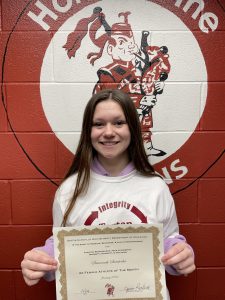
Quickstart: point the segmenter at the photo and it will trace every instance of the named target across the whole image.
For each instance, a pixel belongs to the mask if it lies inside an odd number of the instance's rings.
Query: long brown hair
[[[136,109],[132,100],[129,96],[120,90],[112,89],[105,89],[92,96],[87,104],[84,113],[81,134],[78,146],[72,163],[64,179],[66,179],[77,172],[77,179],[74,194],[67,208],[63,218],[62,226],[66,226],[67,219],[79,195],[86,192],[88,188],[90,179],[90,172],[91,164],[95,155],[97,154],[95,150],[92,146],[91,137],[92,121],[96,106],[100,102],[110,99],[118,103],[121,107],[123,111],[130,131],[131,139],[128,149],[129,158],[133,162],[135,169],[145,176],[149,176],[156,175],[153,168],[149,162],[144,147],[142,137],[140,124]]]

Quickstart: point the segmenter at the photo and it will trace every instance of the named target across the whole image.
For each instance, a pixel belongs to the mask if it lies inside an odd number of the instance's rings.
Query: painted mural
[[[225,0],[53,0],[1,0],[0,6],[1,95],[0,100],[0,213],[0,278],[1,282],[0,299],[56,299],[54,283],[41,282],[39,287],[31,288],[25,285],[21,273],[20,261],[25,252],[42,243],[52,232],[52,203],[55,192],[73,158],[79,138],[84,107],[93,93],[104,88],[117,88],[129,93],[135,104],[142,128],[144,145],[149,159],[158,173],[165,179],[174,197],[181,234],[185,235],[195,251],[197,271],[187,277],[167,278],[172,300],[199,300],[224,299],[225,258],[224,254],[225,218],[224,202],[225,170],[224,166],[225,138],[225,73],[224,68],[225,30]],[[104,287],[108,297],[114,297],[114,286],[109,284]],[[144,223],[146,217],[134,207],[133,213]],[[91,223],[96,216],[94,211],[87,221]]]
[[[212,135],[206,139],[201,134],[201,128],[204,124],[204,118],[213,103],[213,90],[208,88],[208,81],[216,77],[210,66],[215,62],[205,51],[206,46],[213,51],[213,33],[217,31],[221,21],[214,4],[208,6],[206,12],[204,1],[172,1],[173,5],[168,5],[162,1],[120,1],[111,0],[93,1],[66,1],[62,2],[54,1],[29,1],[18,17],[11,31],[5,51],[5,58],[3,66],[3,82],[12,81],[20,82],[24,80],[31,83],[30,92],[23,95],[28,112],[34,109],[40,112],[37,123],[34,119],[26,121],[27,127],[31,121],[35,131],[52,131],[57,138],[57,142],[70,157],[74,154],[79,137],[83,110],[91,94],[105,88],[117,88],[129,93],[136,106],[142,128],[144,144],[148,157],[158,173],[166,179],[173,193],[187,188],[210,169],[224,153],[224,142],[217,141],[218,137]],[[29,160],[42,176],[54,182],[44,165],[36,163],[32,153],[15,134],[17,130],[13,117],[9,117],[9,123],[17,141]],[[18,38],[17,31],[29,27],[32,31],[32,37],[23,37],[24,41],[19,49],[16,44]],[[20,59],[15,61],[15,51]],[[178,181],[187,178],[188,182]],[[63,161],[63,157],[58,158]]]

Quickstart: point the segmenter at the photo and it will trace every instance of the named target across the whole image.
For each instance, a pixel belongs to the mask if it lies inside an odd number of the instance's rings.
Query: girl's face
[[[97,151],[99,160],[104,163],[111,162],[121,165],[122,164],[126,165],[129,161],[128,152],[128,146],[129,146],[131,137],[129,128],[123,111],[120,105],[116,102],[110,99],[97,103],[93,117],[91,135],[91,139],[93,148]]]

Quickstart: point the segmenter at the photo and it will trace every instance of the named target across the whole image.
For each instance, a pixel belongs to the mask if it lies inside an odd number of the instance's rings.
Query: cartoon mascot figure
[[[99,48],[99,52],[90,52],[87,57],[93,66],[97,59],[101,58],[105,48],[107,53],[111,57],[112,62],[106,66],[104,66],[97,71],[98,81],[93,90],[93,94],[103,89],[119,89],[129,94],[135,105],[140,119],[144,144],[147,155],[158,156],[162,156],[166,154],[163,150],[154,148],[151,140],[152,132],[151,132],[153,125],[152,110],[156,103],[158,94],[162,94],[165,80],[167,79],[170,69],[168,50],[166,46],[159,47],[148,45],[147,39],[150,32],[146,31],[142,31],[141,47],[139,48],[135,41],[131,26],[128,22],[128,17],[131,12],[122,12],[117,16],[124,21],[116,23],[111,26],[108,24],[100,7],[96,7],[90,17],[81,19],[78,23],[74,31],[69,34],[65,45],[63,46],[66,50],[69,58],[74,57],[81,44],[84,37],[88,34],[92,42]],[[102,26],[105,33],[97,37],[97,32]]]

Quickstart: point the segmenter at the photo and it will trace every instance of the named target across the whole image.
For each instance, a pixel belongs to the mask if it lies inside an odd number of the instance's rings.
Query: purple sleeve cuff
[[[34,249],[46,252],[48,255],[54,258],[54,243],[53,236],[51,236],[51,237],[47,239],[44,246],[40,247],[38,247],[34,248]],[[43,278],[47,281],[51,281],[55,279],[55,272],[53,271],[49,271],[48,273],[47,271]]]
[[[185,237],[181,235],[178,235],[172,238],[166,238],[164,241],[164,253],[167,253],[170,248],[174,245],[181,242],[186,242],[186,241]],[[180,273],[172,266],[166,266],[165,268],[168,273],[172,275],[180,275]],[[191,246],[189,245],[188,245],[192,251],[194,257],[194,252]]]
[[[45,241],[45,245],[41,247],[37,247],[35,248],[36,250],[40,250],[45,252],[50,256],[54,258],[54,243],[53,236],[52,236]]]

